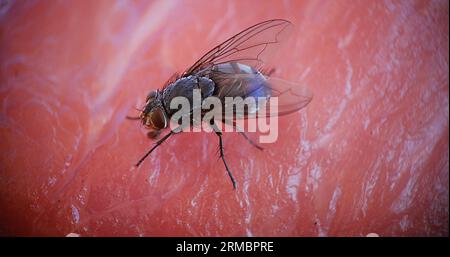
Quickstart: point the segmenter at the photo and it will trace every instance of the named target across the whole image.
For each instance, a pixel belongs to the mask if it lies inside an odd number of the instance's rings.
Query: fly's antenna
[[[140,120],[141,118],[137,116],[135,117],[130,116],[126,116],[127,119],[134,120]]]

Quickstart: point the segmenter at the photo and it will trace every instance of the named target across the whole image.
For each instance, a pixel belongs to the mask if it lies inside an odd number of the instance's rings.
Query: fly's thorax
[[[172,101],[177,98],[181,97],[185,99],[189,102],[190,106],[194,106],[194,90],[197,89],[200,91],[200,97],[202,101],[213,94],[215,88],[215,84],[210,78],[192,75],[187,77],[183,77],[174,82],[170,84],[162,90],[162,97],[161,101],[165,107],[169,117],[180,109],[174,108],[170,108]]]

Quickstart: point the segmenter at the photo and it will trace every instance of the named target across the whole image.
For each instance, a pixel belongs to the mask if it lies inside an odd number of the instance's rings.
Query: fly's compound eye
[[[161,108],[157,107],[156,106],[149,114],[150,124],[153,129],[159,130],[163,129],[167,127],[167,118],[164,112]]]

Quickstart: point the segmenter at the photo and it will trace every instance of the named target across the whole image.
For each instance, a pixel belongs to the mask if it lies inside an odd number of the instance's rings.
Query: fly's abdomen
[[[269,85],[265,76],[257,70],[249,66],[239,63],[231,62],[229,63],[219,64],[212,67],[212,71],[208,77],[213,80],[216,85],[215,90],[213,95],[221,99],[225,97],[240,97],[244,98],[248,97],[252,97],[256,98],[261,97],[271,97],[271,92],[270,85]]]

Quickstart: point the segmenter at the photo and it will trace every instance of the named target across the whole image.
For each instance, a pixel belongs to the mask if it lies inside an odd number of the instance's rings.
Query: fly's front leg
[[[211,126],[214,130],[216,134],[219,138],[219,142],[220,156],[223,161],[225,167],[228,174],[230,178],[234,189],[236,189],[236,183],[234,178],[229,168],[225,159],[224,152],[223,144],[222,133],[221,131],[216,124],[215,124],[213,120],[211,123]]]
[[[161,130],[153,130],[151,131],[150,131],[147,133],[147,137],[151,139],[156,139],[161,134]]]
[[[172,130],[162,138],[156,142],[154,146],[137,162],[135,166],[137,167],[151,154],[154,150],[171,136],[177,133],[181,132],[181,126],[180,126]]]
[[[164,136],[164,137],[157,141],[155,145],[137,162],[135,166],[138,167],[153,151],[166,140],[175,133],[172,131],[169,132],[169,133]]]

